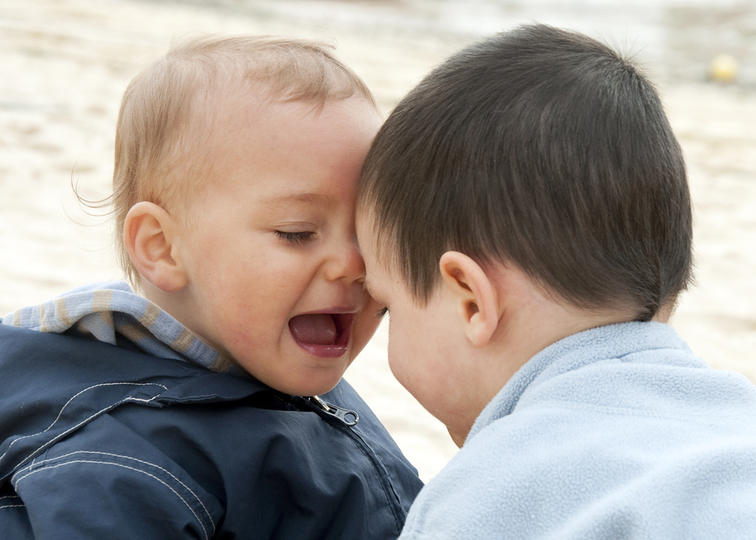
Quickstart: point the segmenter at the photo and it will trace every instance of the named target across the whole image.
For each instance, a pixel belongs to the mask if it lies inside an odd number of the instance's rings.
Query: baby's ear
[[[462,318],[467,338],[476,347],[487,346],[499,326],[500,312],[497,299],[497,290],[494,284],[481,266],[469,256],[453,251],[449,251],[440,256],[439,267],[445,284],[457,299],[459,313]]]
[[[176,224],[172,217],[161,207],[151,202],[141,201],[132,206],[126,216],[123,229],[124,243],[132,263],[139,275],[153,285],[166,292],[175,292],[185,287],[188,281],[186,272],[176,254],[175,236]]]

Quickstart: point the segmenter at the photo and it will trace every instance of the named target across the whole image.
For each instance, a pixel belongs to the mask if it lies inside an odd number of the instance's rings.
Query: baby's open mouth
[[[324,357],[340,357],[347,351],[351,335],[351,330],[354,313],[311,313],[295,316],[289,320],[290,331],[295,341],[301,348],[314,355]]]

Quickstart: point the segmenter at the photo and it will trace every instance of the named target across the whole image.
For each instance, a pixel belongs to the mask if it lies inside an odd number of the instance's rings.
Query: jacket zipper
[[[318,396],[310,396],[303,399],[313,408],[319,412],[337,420],[340,425],[345,426],[340,428],[348,434],[372,463],[377,472],[387,497],[391,502],[390,507],[394,516],[398,534],[402,526],[404,512],[402,511],[399,497],[390,481],[388,472],[372,449],[359,434],[351,428],[359,422],[358,412],[337,406],[324,400]]]
[[[344,424],[350,427],[356,425],[359,421],[359,416],[357,412],[349,409],[342,408],[327,402],[318,396],[312,396],[307,399],[312,403],[314,403],[325,413],[339,420]]]

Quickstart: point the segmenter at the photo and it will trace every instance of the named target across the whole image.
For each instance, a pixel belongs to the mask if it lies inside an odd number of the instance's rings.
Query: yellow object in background
[[[736,58],[728,54],[719,54],[713,58],[710,65],[709,74],[710,78],[715,81],[725,83],[730,83],[734,81],[738,74],[739,63]]]

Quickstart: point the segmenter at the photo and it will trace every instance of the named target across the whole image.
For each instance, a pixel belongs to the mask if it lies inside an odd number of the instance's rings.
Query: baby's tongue
[[[338,335],[338,331],[335,324],[333,316],[326,314],[311,314],[293,317],[289,322],[290,331],[296,340],[303,343],[323,345],[331,345],[335,343]]]

